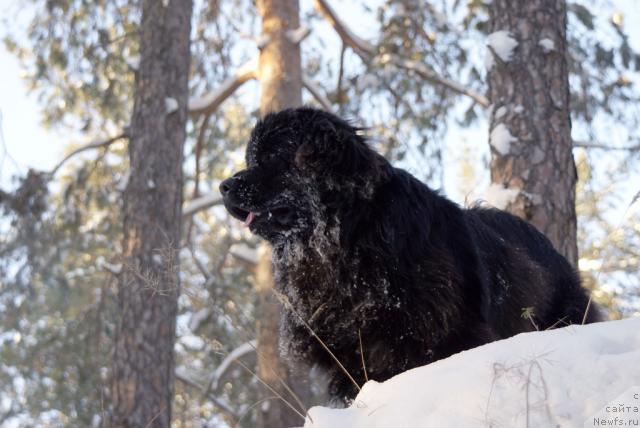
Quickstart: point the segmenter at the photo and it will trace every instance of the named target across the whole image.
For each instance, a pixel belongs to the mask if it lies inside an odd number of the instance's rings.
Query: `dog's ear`
[[[359,129],[352,126],[345,122],[328,118],[317,118],[308,126],[303,135],[302,143],[297,150],[295,156],[295,164],[299,169],[323,176],[329,174],[336,178],[350,178],[357,177],[363,179],[373,179],[376,183],[387,176],[387,169],[388,165],[385,159],[370,148],[362,135],[359,135]]]

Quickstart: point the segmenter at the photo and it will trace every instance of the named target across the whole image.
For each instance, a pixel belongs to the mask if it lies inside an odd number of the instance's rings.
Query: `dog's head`
[[[309,238],[321,222],[325,224],[332,222],[340,224],[347,220],[345,210],[353,210],[354,204],[372,198],[375,188],[387,179],[389,166],[385,159],[369,148],[358,129],[334,115],[320,110],[304,107],[269,114],[254,127],[246,152],[246,168],[221,183],[220,188],[227,210],[236,218],[243,221],[252,231],[274,244],[290,238],[299,239]]]

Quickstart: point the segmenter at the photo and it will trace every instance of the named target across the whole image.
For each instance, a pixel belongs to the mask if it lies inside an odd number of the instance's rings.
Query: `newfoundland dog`
[[[220,188],[228,211],[273,246],[273,264],[276,290],[286,303],[281,322],[281,351],[288,357],[323,367],[330,375],[330,393],[335,399],[353,398],[357,389],[310,330],[325,344],[359,385],[367,379],[382,381],[404,371],[492,341],[523,332],[582,322],[590,300],[574,270],[544,235],[523,220],[501,210],[476,207],[465,210],[434,191],[407,172],[392,165],[368,146],[359,129],[325,111],[304,107],[269,114],[254,127],[246,153],[246,168],[221,183]],[[598,320],[597,309],[591,308],[586,317],[587,323]]]

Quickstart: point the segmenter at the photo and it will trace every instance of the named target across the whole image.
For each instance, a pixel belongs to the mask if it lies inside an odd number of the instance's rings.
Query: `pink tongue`
[[[255,217],[255,213],[250,211],[246,218],[244,222],[244,226],[249,226],[254,219]]]

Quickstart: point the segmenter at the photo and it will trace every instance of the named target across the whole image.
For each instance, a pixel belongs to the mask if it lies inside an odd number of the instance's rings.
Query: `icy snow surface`
[[[351,406],[345,409],[311,408],[304,428],[337,428],[482,427],[594,427],[594,417],[631,417],[640,418],[640,414],[632,412],[640,405],[640,384],[640,317],[630,319],[523,334],[454,355],[446,359],[401,374],[383,383],[367,382]],[[619,413],[621,406],[630,411]]]

